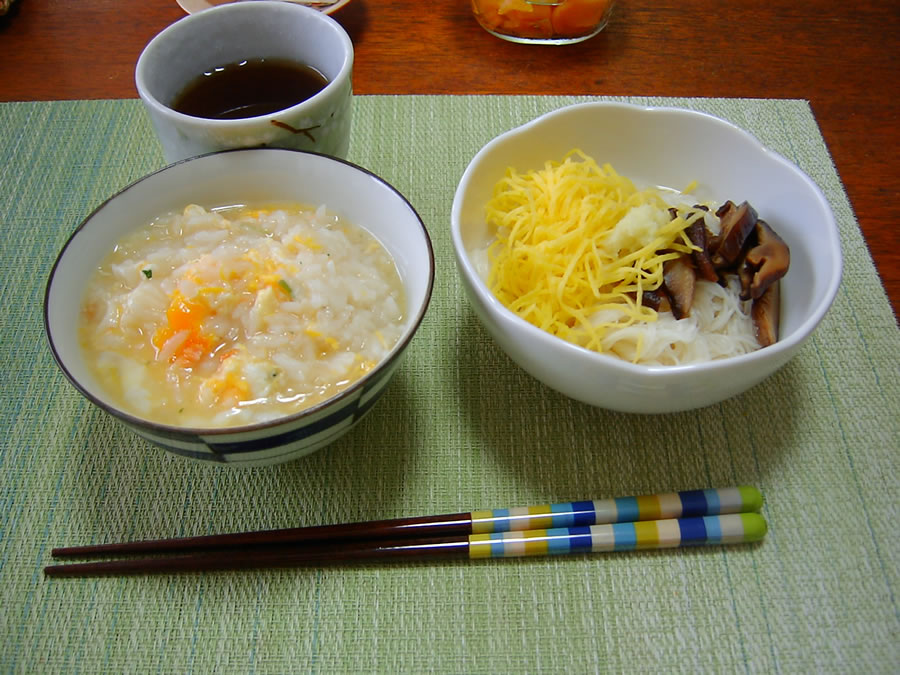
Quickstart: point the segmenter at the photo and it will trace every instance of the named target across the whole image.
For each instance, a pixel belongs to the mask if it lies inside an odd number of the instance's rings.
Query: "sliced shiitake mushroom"
[[[671,311],[671,305],[669,297],[664,286],[662,286],[655,290],[643,290],[641,297],[641,304],[658,312]]]
[[[693,302],[697,274],[688,256],[683,255],[677,258],[665,261],[663,267],[664,284],[670,301],[672,313],[677,320],[689,316]]]
[[[710,242],[715,239],[706,227],[704,219],[700,213],[684,230],[685,234],[694,246],[700,249],[692,251],[691,256],[696,271],[699,276],[710,281],[718,281],[719,277],[710,257]],[[710,208],[698,204],[691,207],[696,211],[707,212]],[[668,208],[669,214],[673,220],[679,216],[678,210],[674,208]],[[695,214],[688,214],[688,219]]]
[[[741,300],[760,299],[769,287],[784,276],[788,270],[790,262],[790,254],[789,247],[765,221],[758,219],[755,229],[755,243],[746,253],[743,263],[739,269],[742,287]]]
[[[686,228],[685,232],[692,243],[700,249],[694,250],[691,255],[698,275],[702,278],[713,282],[718,281],[718,274],[715,269],[709,251],[709,234],[706,228],[703,218],[699,218]]]
[[[754,272],[755,271],[752,265],[746,265],[747,254],[757,243],[756,227],[754,230],[747,238],[745,242],[744,248],[735,264],[729,272],[736,274],[739,280],[741,289],[739,295],[741,300],[750,300],[750,288],[752,284]]]
[[[757,212],[745,201],[738,205],[729,200],[717,210],[716,215],[720,218],[721,230],[716,248],[712,253],[712,261],[717,269],[732,267],[738,260],[744,248],[747,238],[754,230],[757,220]]]
[[[780,281],[772,282],[760,297],[754,300],[751,306],[751,316],[757,341],[761,347],[766,347],[775,343],[778,339],[780,314]]]

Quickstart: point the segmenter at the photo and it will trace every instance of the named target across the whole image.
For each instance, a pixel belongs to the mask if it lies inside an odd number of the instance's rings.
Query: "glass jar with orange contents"
[[[613,0],[471,0],[474,15],[482,27],[495,36],[514,42],[534,44],[567,44],[579,42],[594,36],[606,26],[614,4]]]

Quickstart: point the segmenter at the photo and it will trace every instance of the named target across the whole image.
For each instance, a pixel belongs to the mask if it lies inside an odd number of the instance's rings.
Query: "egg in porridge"
[[[405,325],[405,294],[395,263],[383,245],[360,225],[348,223],[325,208],[294,204],[213,208],[190,205],[181,212],[167,214],[120,240],[92,276],[83,302],[79,328],[80,342],[91,372],[118,404],[134,415],[163,424],[204,428],[230,427],[257,423],[302,411],[350,387],[383,360],[401,338]]]

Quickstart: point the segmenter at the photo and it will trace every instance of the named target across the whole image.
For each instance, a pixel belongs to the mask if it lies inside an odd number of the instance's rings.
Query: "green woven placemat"
[[[892,672],[900,666],[898,603],[898,446],[900,332],[809,106],[805,101],[626,99],[635,102],[696,108],[730,119],[800,166],[824,189],[840,223],[845,261],[844,282],[832,310],[801,354],[774,376],[741,397],[699,411],[660,417],[631,416],[590,408],[550,391],[519,371],[482,331],[457,282],[449,237],[449,212],[455,186],[469,159],[491,136],[582,97],[381,97],[357,97],[350,159],[378,173],[409,197],[434,237],[437,274],[433,303],[406,361],[382,401],[352,433],[324,451],[285,466],[250,470],[194,464],[152,448],[85,403],[58,373],[44,341],[41,319],[44,282],[57,252],[78,221],[113,191],[163,164],[161,154],[138,100],[0,104],[0,299],[4,320],[0,364],[4,385],[0,420],[0,672],[347,672],[444,672],[457,673],[643,671]],[[136,578],[45,580],[41,571],[55,545],[278,527],[607,497],[751,483],[764,490],[770,533],[762,545],[564,558],[266,571]]]

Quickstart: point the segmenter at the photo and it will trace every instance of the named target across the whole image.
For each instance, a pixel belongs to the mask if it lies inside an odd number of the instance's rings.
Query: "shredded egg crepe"
[[[498,299],[515,314],[549,333],[590,350],[611,352],[633,362],[641,362],[650,330],[622,332],[623,344],[618,344],[615,335],[627,327],[646,328],[657,322],[661,314],[642,304],[642,295],[663,285],[663,263],[696,249],[684,231],[697,219],[706,217],[688,196],[656,189],[638,189],[629,179],[618,174],[609,164],[601,165],[579,150],[573,150],[560,161],[547,161],[542,169],[523,173],[510,168],[496,186],[486,209],[486,220],[495,237],[487,249],[486,283]],[[706,360],[756,348],[749,319],[737,301],[731,302],[728,294],[708,293],[721,308],[712,308],[711,324],[726,326],[732,316],[742,323],[740,345],[734,348],[734,340],[726,339],[722,348],[701,347],[697,359]],[[653,346],[651,363],[676,364],[695,359],[676,343],[689,344],[708,328],[696,322],[705,318],[702,309],[692,321],[667,321],[663,341],[672,348]],[[735,333],[733,324],[724,331]]]

